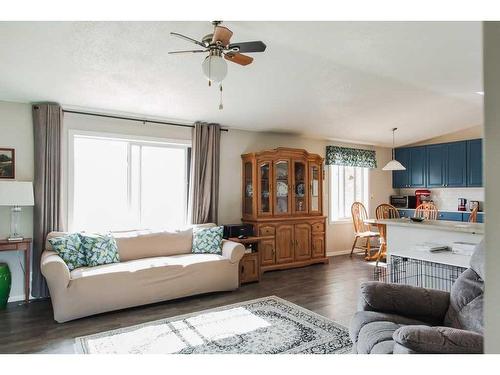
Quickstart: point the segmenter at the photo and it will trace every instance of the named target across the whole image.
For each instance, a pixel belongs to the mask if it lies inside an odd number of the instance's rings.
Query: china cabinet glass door
[[[309,202],[309,213],[321,213],[321,203],[320,199],[321,195],[321,184],[322,186],[320,165],[312,163],[309,170],[310,176]]]
[[[244,195],[243,210],[244,214],[253,215],[253,189],[252,166],[252,162],[245,162],[244,167]]]
[[[307,174],[306,176],[307,168],[305,162],[298,161],[294,161],[293,164],[293,211],[296,213],[307,213],[307,204],[306,200],[307,196]]]
[[[271,214],[272,210],[271,209],[271,162],[267,161],[259,162],[259,172],[258,184],[260,184],[259,189],[258,213],[261,215]]]
[[[275,184],[275,205],[274,210],[276,215],[284,215],[290,213],[289,202],[289,187],[290,183],[289,176],[289,162],[284,160],[280,160],[275,162],[274,168]]]

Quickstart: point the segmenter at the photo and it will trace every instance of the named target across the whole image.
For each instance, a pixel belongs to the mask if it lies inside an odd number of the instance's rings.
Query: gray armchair
[[[476,248],[470,262],[470,268],[461,274],[453,285],[451,293],[405,285],[376,282],[368,282],[361,285],[359,308],[351,322],[350,335],[353,342],[353,352],[362,354],[417,353],[441,353],[446,354],[483,353],[483,305],[484,283],[484,246],[482,241]]]

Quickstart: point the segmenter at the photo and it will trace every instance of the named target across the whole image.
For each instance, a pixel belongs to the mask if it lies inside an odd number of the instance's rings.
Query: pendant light
[[[394,134],[397,129],[398,128],[392,128],[393,138],[392,156],[392,160],[387,163],[381,170],[388,171],[406,170],[406,169],[400,162],[395,159],[395,148],[394,150],[395,143],[394,139],[395,135]]]

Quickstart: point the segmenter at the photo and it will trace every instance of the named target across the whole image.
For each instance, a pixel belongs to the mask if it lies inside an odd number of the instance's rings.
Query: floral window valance
[[[377,167],[376,159],[376,155],[375,151],[371,150],[350,148],[346,147],[332,146],[326,146],[326,165],[336,165],[358,167],[373,168]]]

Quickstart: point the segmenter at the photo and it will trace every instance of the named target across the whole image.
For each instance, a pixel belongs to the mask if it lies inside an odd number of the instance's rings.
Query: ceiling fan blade
[[[259,52],[264,52],[266,48],[266,45],[261,41],[253,41],[251,42],[232,43],[227,47],[229,50],[234,49],[236,50],[234,52],[244,53]]]
[[[230,39],[233,34],[233,32],[229,29],[223,26],[216,26],[213,35],[212,39],[212,43],[217,43],[215,42],[219,41],[223,47],[227,46],[230,42]]]
[[[193,43],[199,45],[203,47],[206,47],[206,45],[201,42],[198,41],[194,39],[189,37],[175,32],[171,32],[170,34],[177,37]]]
[[[224,56],[226,60],[245,66],[253,62],[253,58],[239,53],[235,53],[237,54],[225,54]]]
[[[208,52],[208,50],[183,50],[181,51],[171,51],[167,53],[170,54],[175,54],[192,53],[197,53]]]

